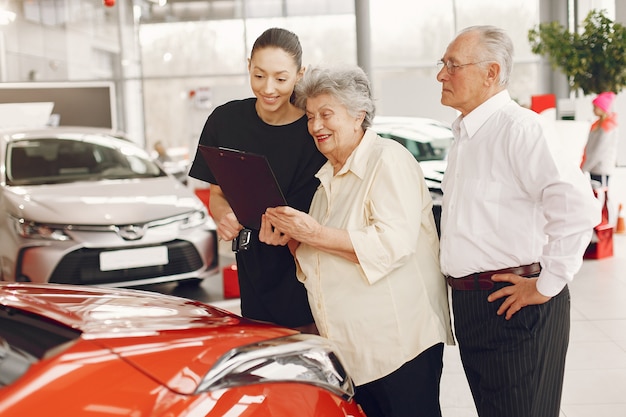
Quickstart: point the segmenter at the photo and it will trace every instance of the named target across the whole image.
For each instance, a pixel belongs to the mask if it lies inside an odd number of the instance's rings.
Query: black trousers
[[[356,387],[355,399],[360,405],[368,417],[441,417],[441,412],[439,400],[440,392],[440,383],[443,366],[443,342],[431,347],[387,376],[363,385]]]
[[[609,177],[609,175],[603,175],[590,173],[590,178],[591,180],[599,182],[602,186],[604,186],[608,187]]]
[[[566,353],[569,342],[570,320],[570,297],[568,287],[545,304],[524,307],[509,320],[495,314],[504,299],[491,303],[487,301],[488,294],[510,284],[498,283],[494,289],[487,291],[463,291],[453,290],[452,299],[456,337],[458,341],[462,361],[479,417],[559,417]]]

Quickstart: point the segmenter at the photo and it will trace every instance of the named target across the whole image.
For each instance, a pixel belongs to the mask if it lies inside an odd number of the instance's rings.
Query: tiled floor
[[[626,416],[626,234],[614,234],[614,256],[598,260],[585,260],[581,269],[570,287],[572,302],[572,325],[571,338],[567,360],[561,411],[561,417],[611,417]],[[462,368],[457,347],[450,346],[445,348],[444,361],[444,371],[441,386],[441,400],[444,417],[470,417],[477,416]],[[626,207],[626,167],[623,167],[610,179],[614,202],[622,202]],[[239,311],[238,300],[213,300],[212,303],[235,312]],[[226,247],[222,266],[233,260]]]

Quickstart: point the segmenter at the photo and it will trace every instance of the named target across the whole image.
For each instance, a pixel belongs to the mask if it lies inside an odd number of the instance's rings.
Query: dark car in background
[[[226,416],[257,417],[366,417],[353,399],[354,386],[332,342],[319,336],[301,334],[291,329],[250,321],[220,309],[192,300],[143,291],[71,285],[45,284],[0,283],[0,408],[3,417],[47,416],[84,417],[153,416],[222,417]]]
[[[433,209],[437,230],[440,231],[441,204],[442,196],[441,184],[447,163],[447,154],[453,140],[453,134],[449,125],[433,119],[414,117],[394,117],[378,116],[374,118],[372,129],[383,137],[395,140],[407,148],[421,165],[433,202]]]
[[[27,129],[3,129],[0,135],[0,281],[20,282],[86,284],[124,287],[176,281],[196,284],[205,278],[219,273],[216,227],[204,204],[194,193],[158,166],[146,151],[121,134],[106,129],[77,127],[46,127]]]

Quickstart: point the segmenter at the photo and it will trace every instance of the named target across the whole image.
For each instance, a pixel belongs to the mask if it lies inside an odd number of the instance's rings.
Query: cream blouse
[[[335,342],[357,386],[388,375],[433,345],[441,342],[453,344],[450,322],[446,283],[440,271],[438,257],[439,246],[432,210],[432,202],[420,167],[408,150],[393,140],[380,138],[373,130],[367,130],[361,142],[335,176],[331,164],[327,162],[317,174],[321,184],[313,198],[309,214],[323,225],[347,230],[359,260],[358,264],[303,244],[299,246],[296,253],[298,278],[306,287],[312,312],[321,335]]]

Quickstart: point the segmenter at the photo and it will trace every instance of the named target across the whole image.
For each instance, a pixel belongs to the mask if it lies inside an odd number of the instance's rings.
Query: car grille
[[[133,268],[109,271],[100,271],[100,254],[104,250],[83,248],[67,254],[57,266],[49,280],[50,283],[78,284],[89,285],[104,284],[152,278],[186,273],[196,271],[203,266],[202,259],[192,243],[177,240],[164,244],[167,246],[169,263],[165,265]]]

